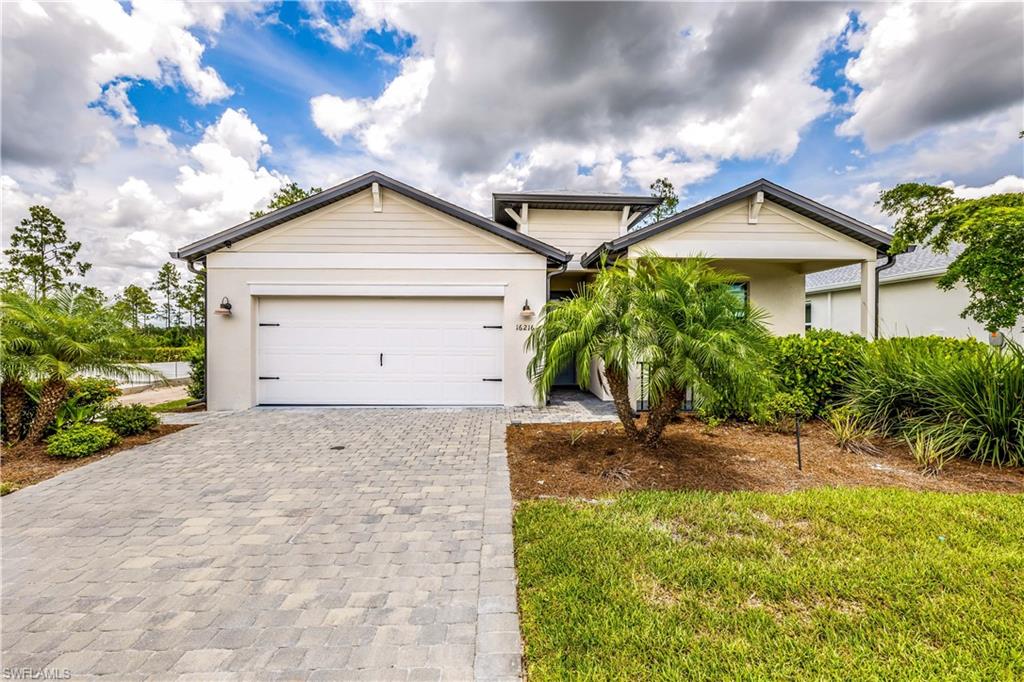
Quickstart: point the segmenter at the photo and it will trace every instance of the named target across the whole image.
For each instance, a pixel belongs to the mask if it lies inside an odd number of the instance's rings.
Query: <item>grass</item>
[[[529,680],[598,679],[1024,679],[1024,590],[1024,497],[994,494],[944,494],[872,489],[817,489],[787,494],[753,493],[655,492],[628,494],[595,503],[543,500],[520,503],[514,520],[520,603]]]
[[[184,409],[192,399],[190,398],[182,398],[184,399],[175,400],[157,404],[150,407],[151,410],[155,412],[172,412]]]

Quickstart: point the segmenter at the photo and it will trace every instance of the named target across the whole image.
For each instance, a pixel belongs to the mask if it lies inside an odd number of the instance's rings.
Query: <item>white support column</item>
[[[868,260],[861,263],[860,302],[860,331],[865,338],[872,339],[876,337],[875,321],[876,317],[877,293],[875,274],[876,260]]]
[[[519,226],[520,232],[525,235],[529,235],[529,225],[528,204],[524,202],[521,206],[521,217],[522,221]]]

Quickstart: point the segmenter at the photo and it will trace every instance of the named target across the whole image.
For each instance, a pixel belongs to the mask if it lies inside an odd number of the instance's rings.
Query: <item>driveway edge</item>
[[[484,511],[474,672],[476,680],[520,680],[522,675],[522,647],[519,626],[512,528],[512,500],[505,444],[506,418],[498,418],[491,421]]]

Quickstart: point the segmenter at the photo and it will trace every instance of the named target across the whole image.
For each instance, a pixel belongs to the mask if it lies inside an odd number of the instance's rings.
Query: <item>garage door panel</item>
[[[394,299],[317,297],[313,298],[262,298],[259,305],[261,323],[279,326],[259,326],[257,375],[278,378],[259,381],[259,402],[263,404],[502,404],[502,383],[483,380],[502,377],[502,329],[484,328],[501,324],[502,304],[501,299]]]

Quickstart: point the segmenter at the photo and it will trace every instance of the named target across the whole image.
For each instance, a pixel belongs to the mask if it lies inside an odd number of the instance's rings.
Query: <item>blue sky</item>
[[[1024,126],[1024,21],[1020,4],[622,4],[328,4],[316,3],[139,5],[100,0],[93,3],[3,5],[4,227],[35,201],[55,206],[82,237],[104,287],[143,277],[175,247],[242,220],[287,181],[326,187],[373,168],[486,214],[490,192],[537,188],[642,192],[655,177],[668,176],[690,205],[764,176],[873,224],[886,223],[873,205],[879,189],[904,181],[946,182],[966,193],[1017,189],[1024,171],[1017,131]]]

